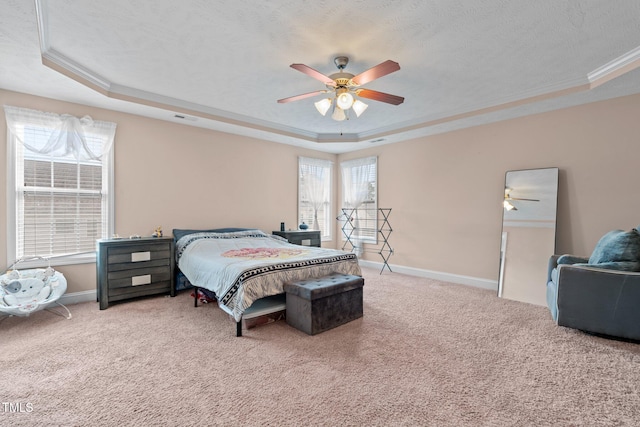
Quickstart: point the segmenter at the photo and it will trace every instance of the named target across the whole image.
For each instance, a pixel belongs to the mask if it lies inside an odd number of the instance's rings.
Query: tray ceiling
[[[3,0],[3,12],[0,18],[0,88],[121,111],[336,153],[399,141],[465,127],[640,92],[640,2],[633,0],[545,0],[535,1],[515,0],[317,1],[276,0],[265,2],[182,0],[131,1],[117,0],[94,2],[75,0]],[[341,123],[320,115],[312,104],[321,97],[278,105],[275,100],[324,88],[321,83],[288,67],[292,63],[304,63],[327,75],[336,72],[332,59],[339,54],[351,58],[346,71],[356,74],[390,58],[400,64],[401,70],[370,83],[365,87],[406,97],[399,107],[373,101],[361,116]]]

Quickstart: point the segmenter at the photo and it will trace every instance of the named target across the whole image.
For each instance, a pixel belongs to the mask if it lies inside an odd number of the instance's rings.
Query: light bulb
[[[353,104],[354,100],[353,96],[349,93],[348,92],[344,92],[340,94],[339,94],[336,100],[336,102],[337,106],[341,108],[342,110],[346,110],[350,108]]]
[[[315,106],[319,113],[325,116],[328,110],[331,106],[332,101],[330,98],[326,98],[314,103]]]

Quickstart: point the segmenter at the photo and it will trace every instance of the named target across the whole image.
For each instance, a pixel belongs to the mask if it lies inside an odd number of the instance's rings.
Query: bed
[[[176,260],[179,273],[183,274],[191,285],[197,288],[203,288],[214,294],[220,308],[230,315],[238,323],[238,335],[242,334],[240,324],[244,313],[257,300],[284,293],[283,286],[284,282],[316,277],[321,277],[334,272],[360,276],[361,272],[356,254],[333,249],[292,245],[283,238],[254,229],[226,228],[228,229],[198,230],[173,229],[173,234],[176,241]]]

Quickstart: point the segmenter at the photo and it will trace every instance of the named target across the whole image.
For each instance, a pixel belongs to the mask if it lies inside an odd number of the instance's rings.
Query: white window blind
[[[320,230],[322,240],[331,240],[332,236],[332,208],[331,204],[332,196],[332,185],[333,165],[332,161],[302,157],[299,157],[299,161],[298,186],[299,190],[298,205],[298,216],[300,222],[304,222],[310,226],[310,229]]]
[[[340,206],[344,209],[341,216],[341,225],[348,233],[353,227],[352,240],[357,246],[361,243],[377,243],[377,156],[341,162],[342,190],[342,202]],[[346,210],[348,218],[343,214]],[[344,233],[341,238],[345,239]],[[350,223],[345,223],[348,219]]]
[[[18,259],[36,257],[51,258],[52,264],[94,261],[96,239],[108,237],[113,231],[112,174],[112,152],[110,148],[115,130],[115,125],[105,127],[105,122],[86,121],[75,129],[65,121],[71,116],[60,116],[27,110],[27,114],[18,114],[24,111],[5,106],[9,128],[8,180],[13,190],[9,195],[11,208],[9,218],[11,230],[8,241],[8,262]]]

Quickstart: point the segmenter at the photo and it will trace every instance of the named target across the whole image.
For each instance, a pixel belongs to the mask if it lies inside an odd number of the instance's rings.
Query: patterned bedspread
[[[179,268],[193,285],[211,290],[216,294],[220,307],[232,316],[236,321],[240,321],[243,313],[255,300],[268,296],[283,293],[283,282],[321,276],[336,272],[345,274],[362,275],[355,254],[332,249],[292,245],[280,237],[270,235],[258,230],[224,233],[212,233],[206,232],[190,234],[179,239],[176,245],[176,253]]]

